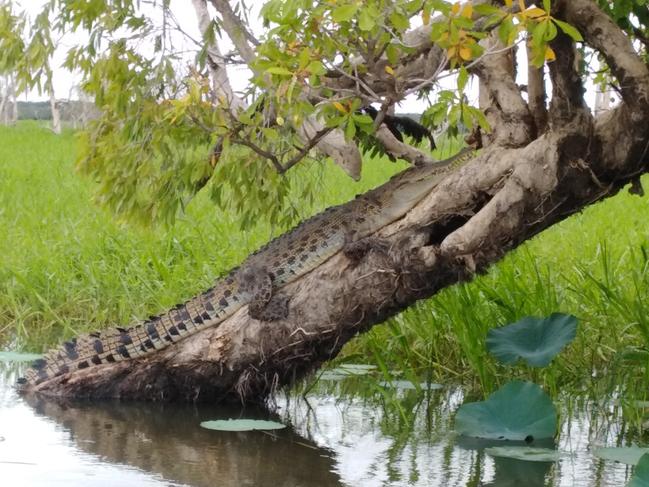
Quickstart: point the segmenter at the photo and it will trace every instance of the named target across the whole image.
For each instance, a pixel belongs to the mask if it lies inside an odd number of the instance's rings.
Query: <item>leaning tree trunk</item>
[[[554,91],[547,115],[539,105],[541,73],[535,73],[534,114],[522,97],[505,59],[495,55],[484,59],[475,69],[489,100],[493,130],[488,145],[475,159],[447,178],[404,218],[380,230],[377,236],[387,242],[390,251],[371,251],[356,264],[340,253],[281,291],[290,297],[290,314],[285,320],[269,323],[250,318],[245,307],[215,328],[205,330],[146,358],[84,369],[43,383],[34,389],[50,394],[159,400],[261,399],[277,387],[292,383],[336,355],[350,338],[447,286],[470,279],[529,238],[588,205],[618,192],[627,182],[638,182],[639,176],[649,170],[649,70],[634,51],[629,39],[589,0],[556,2],[557,15],[578,27],[588,45],[602,53],[619,83],[623,102],[594,119],[583,99],[583,84],[574,68],[574,46],[568,37],[559,34],[552,46],[558,57],[548,68]]]

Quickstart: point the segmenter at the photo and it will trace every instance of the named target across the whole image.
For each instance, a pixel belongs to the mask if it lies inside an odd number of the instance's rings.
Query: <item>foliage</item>
[[[569,343],[576,337],[577,320],[574,316],[558,313],[554,313],[545,319],[530,317],[526,317],[515,323],[502,327],[489,330],[486,340],[487,349],[501,362],[507,364],[514,364],[520,357],[531,366],[544,367],[548,365],[554,357]]]
[[[538,386],[530,382],[514,381],[507,384],[493,394],[486,400],[481,402],[465,403],[458,409],[455,419],[455,427],[459,434],[489,439],[529,441],[553,437],[556,431],[557,419],[556,409],[548,395]]]
[[[209,194],[214,202],[239,214],[244,228],[260,218],[285,227],[298,217],[289,196],[296,185],[309,205],[315,188],[310,180],[280,176],[277,167],[286,168],[301,158],[310,159],[313,155],[296,132],[309,116],[318,116],[329,129],[339,128],[349,140],[375,131],[372,120],[357,109],[376,102],[388,109],[410,92],[426,99],[437,82],[434,77],[387,100],[367,90],[338,89],[332,81],[338,78],[356,80],[379,62],[384,82],[406,87],[399,68],[414,52],[407,42],[407,32],[419,22],[431,26],[431,41],[441,48],[458,76],[457,90],[441,91],[430,103],[423,120],[432,127],[441,125],[453,135],[460,127],[490,129],[483,112],[468,103],[464,91],[470,76],[468,68],[485,52],[479,41],[492,29],[497,29],[504,44],[511,45],[523,34],[529,39],[537,65],[555,58],[549,43],[560,30],[578,41],[581,37],[575,29],[552,16],[549,0],[540,7],[526,8],[522,2],[506,1],[502,8],[442,1],[382,0],[357,1],[267,0],[260,10],[266,29],[249,64],[254,74],[243,94],[249,108],[236,112],[209,90],[207,47],[224,31],[220,18],[213,21],[191,62],[174,46],[174,20],[167,1],[157,2],[148,11],[133,0],[114,2],[70,2],[50,0],[33,22],[6,2],[0,3],[0,72],[15,71],[21,89],[51,87],[50,60],[59,43],[54,40],[72,32],[84,32],[66,52],[64,67],[82,73],[84,90],[94,99],[104,115],[82,133],[77,167],[98,182],[96,199],[123,217],[145,223],[160,222],[172,223],[184,211],[189,201],[211,181]],[[273,154],[273,163],[263,154]]]

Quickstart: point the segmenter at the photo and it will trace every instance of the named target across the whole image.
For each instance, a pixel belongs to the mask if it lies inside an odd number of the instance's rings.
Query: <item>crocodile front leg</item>
[[[343,247],[343,253],[352,263],[356,265],[371,251],[377,251],[382,253],[386,253],[389,251],[385,241],[379,238],[372,236],[364,237],[359,239],[355,239],[354,232],[347,232],[345,235],[345,243]]]
[[[286,318],[288,315],[288,304],[289,300],[288,296],[282,295],[273,295],[273,280],[272,276],[265,267],[251,266],[242,272],[240,278],[240,287],[243,292],[248,293],[251,297],[249,304],[249,316],[260,321],[274,321]]]

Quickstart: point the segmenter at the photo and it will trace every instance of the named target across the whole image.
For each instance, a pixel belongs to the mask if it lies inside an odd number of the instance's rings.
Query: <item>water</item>
[[[387,412],[373,394],[346,394],[342,386],[316,387],[305,400],[287,394],[276,397],[275,412],[206,405],[152,404],[108,402],[61,402],[17,395],[12,386],[20,373],[18,365],[0,364],[0,483],[4,486],[211,486],[298,487],[359,486],[572,486],[623,486],[631,474],[627,466],[594,458],[588,450],[594,445],[616,446],[621,434],[618,424],[605,417],[610,411],[595,411],[588,402],[573,405],[569,420],[565,420],[556,447],[569,453],[556,464],[526,462],[490,457],[482,451],[486,443],[456,437],[452,432],[452,413],[462,401],[462,392],[445,389],[431,392],[423,401],[414,391],[399,392],[401,411]],[[291,426],[281,431],[236,433],[211,431],[199,427],[200,421],[241,417],[278,420]]]

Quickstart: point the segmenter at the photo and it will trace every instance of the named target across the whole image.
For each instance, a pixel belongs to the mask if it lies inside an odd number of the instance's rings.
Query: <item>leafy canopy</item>
[[[176,42],[182,30],[169,7],[169,0],[146,3],[133,0],[48,1],[36,19],[29,19],[7,0],[0,0],[0,73],[15,72],[20,90],[51,89],[51,59],[61,37],[71,32],[82,33],[84,41],[67,48],[64,66],[83,75],[82,88],[93,98],[103,114],[80,133],[78,168],[98,182],[97,199],[122,216],[146,222],[171,222],[203,187],[216,203],[241,213],[244,226],[261,216],[285,226],[297,217],[288,200],[289,187],[298,185],[307,204],[315,189],[299,174],[283,174],[298,161],[318,157],[298,132],[307,119],[314,116],[323,122],[326,130],[339,129],[348,141],[375,131],[375,122],[357,109],[375,102],[388,109],[411,93],[425,100],[428,107],[421,119],[424,124],[454,133],[478,126],[487,131],[490,127],[482,112],[468,103],[465,92],[472,67],[485,51],[480,41],[494,29],[505,46],[528,39],[536,66],[556,57],[549,44],[561,31],[578,41],[582,38],[577,30],[552,16],[550,0],[528,8],[521,2],[506,1],[500,6],[432,0],[268,0],[260,10],[265,30],[254,43],[254,59],[244,59],[253,74],[242,95],[244,110],[232,110],[228,101],[216,96],[209,78],[209,46],[224,34],[224,20],[217,15],[189,58]],[[429,26],[429,41],[438,47],[457,77],[457,89],[438,90],[437,73],[425,80],[410,80],[403,68],[417,53],[409,36],[417,25]],[[640,11],[644,0],[637,0],[622,7],[609,6],[613,16]],[[234,8],[246,30],[246,5],[240,0]],[[237,53],[224,55],[223,62],[240,62]],[[372,88],[381,85],[380,95]]]

